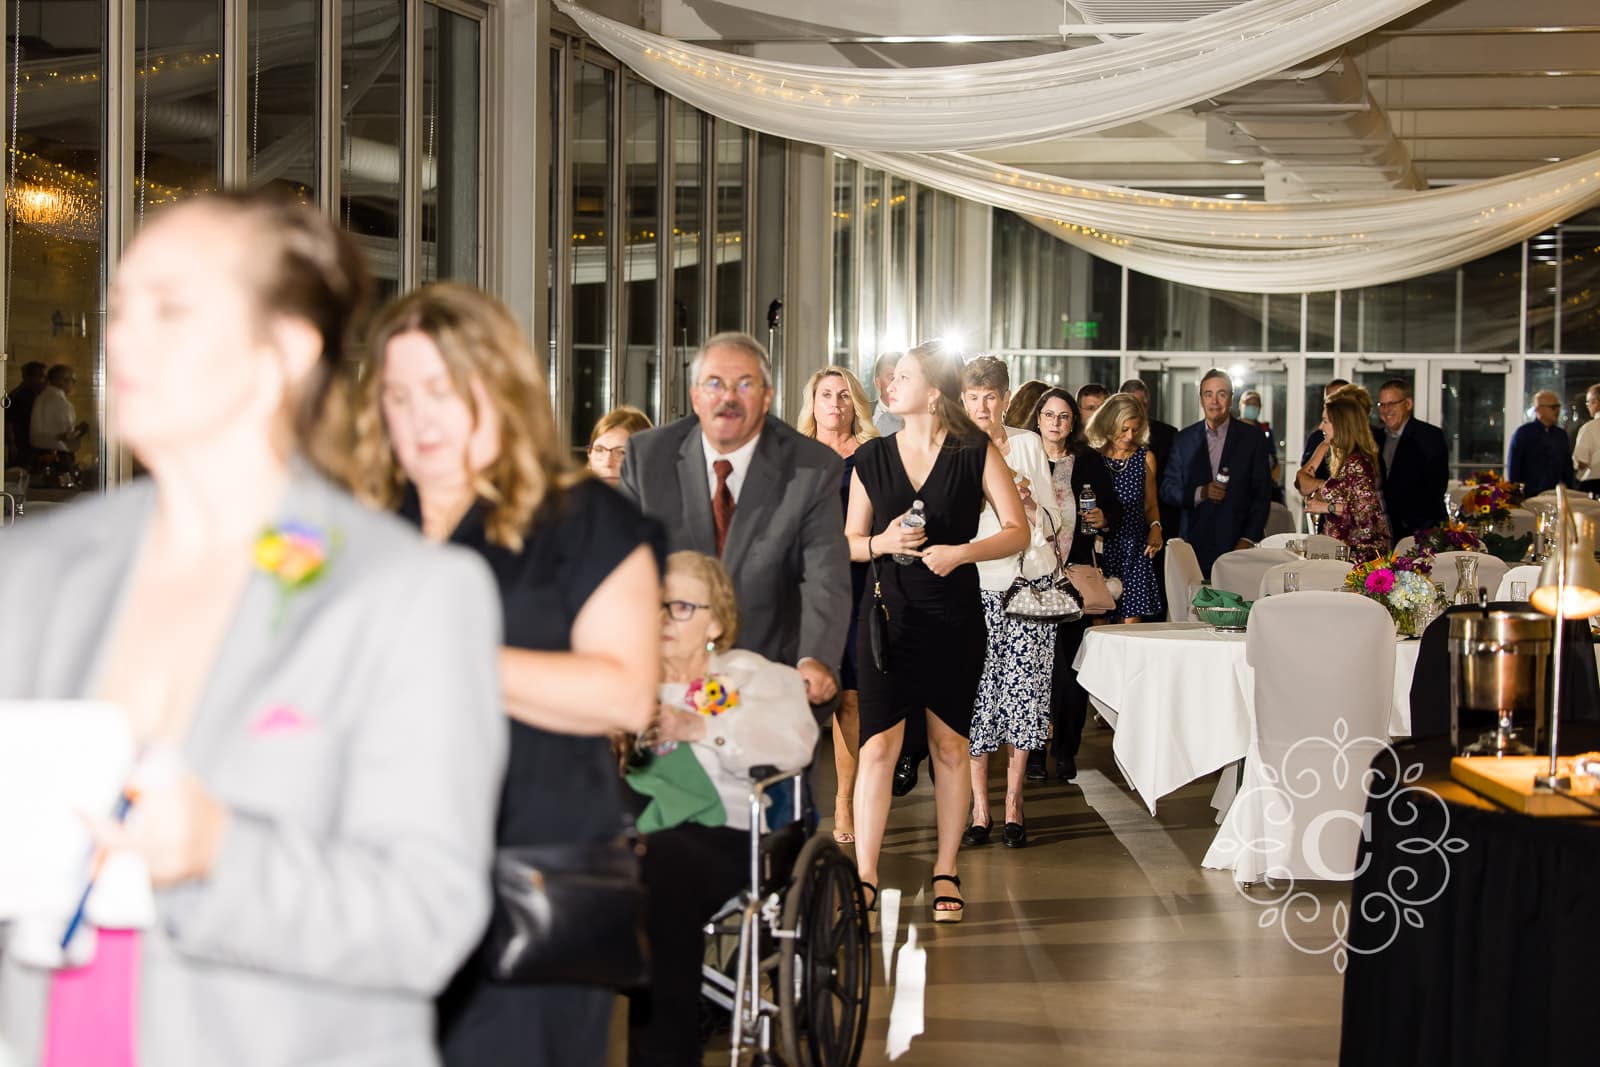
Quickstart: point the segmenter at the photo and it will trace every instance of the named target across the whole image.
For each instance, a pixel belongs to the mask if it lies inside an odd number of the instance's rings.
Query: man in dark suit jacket
[[[773,395],[770,361],[763,346],[748,334],[724,333],[709,339],[691,366],[693,416],[630,438],[619,488],[666,528],[670,550],[688,549],[721,558],[737,593],[740,621],[737,646],[799,669],[814,705],[833,699],[852,605],[848,547],[843,532],[841,493],[844,465],[836,453],[768,415]]]
[[[1224,552],[1249,546],[1262,538],[1269,511],[1271,487],[1271,459],[1266,437],[1256,428],[1231,417],[1231,378],[1222,370],[1208,370],[1199,384],[1203,419],[1178,433],[1169,464],[1160,485],[1160,500],[1182,511],[1179,535],[1193,547],[1203,573],[1208,577],[1213,561]]]
[[[1151,411],[1148,390],[1142,380],[1136,378],[1123,381],[1120,391],[1133,395],[1145,408],[1148,417],[1149,439],[1148,446],[1154,459],[1156,485],[1160,486],[1168,466],[1173,448],[1179,431],[1175,426],[1156,419]],[[1180,510],[1161,500],[1158,504],[1163,531],[1177,531],[1180,521]]]
[[[1448,448],[1442,429],[1411,417],[1414,405],[1411,387],[1402,379],[1390,379],[1379,386],[1377,409],[1384,429],[1375,437],[1379,450],[1384,500],[1394,540],[1416,535],[1418,531],[1441,524],[1446,518],[1444,500],[1449,478]]]

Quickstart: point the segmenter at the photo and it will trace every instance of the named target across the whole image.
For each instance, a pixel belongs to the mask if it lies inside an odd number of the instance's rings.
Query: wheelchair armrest
[[[751,798],[754,801],[774,786],[804,775],[807,769],[781,770],[769,765],[761,765],[749,769],[752,781]]]

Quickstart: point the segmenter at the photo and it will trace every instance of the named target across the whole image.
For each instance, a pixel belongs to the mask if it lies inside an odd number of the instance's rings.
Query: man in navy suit
[[[1380,458],[1383,494],[1393,537],[1397,540],[1442,523],[1446,516],[1444,500],[1449,478],[1448,448],[1442,429],[1411,417],[1414,405],[1411,386],[1402,379],[1389,379],[1379,386],[1377,409],[1384,428],[1376,437]]]
[[[1259,430],[1230,416],[1232,380],[1220,369],[1208,370],[1199,382],[1203,419],[1179,432],[1159,491],[1162,502],[1181,510],[1180,536],[1193,547],[1203,573],[1208,577],[1216,557],[1235,548],[1247,548],[1262,538],[1269,511],[1271,487],[1269,443]]]

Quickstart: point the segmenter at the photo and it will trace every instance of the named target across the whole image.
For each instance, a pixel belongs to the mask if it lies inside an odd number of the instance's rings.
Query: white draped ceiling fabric
[[[1384,25],[1429,0],[1253,0],[1161,31],[1043,55],[970,65],[906,69],[839,68],[768,61],[691,45],[624,25],[563,0],[555,3],[609,52],[664,90],[724,119],[768,134],[844,148],[918,152],[961,151],[1002,147],[1100,131],[1172,111],[1278,73]]]
[[[1283,293],[1357,288],[1409,278],[1456,266],[1514,244],[1600,202],[1600,152],[1495,180],[1361,201],[1283,204],[1191,197],[1074,181],[1006,167],[960,154],[855,153],[845,153],[863,162],[962,197],[1020,213],[1062,239],[1119,265],[1184,284],[1249,292]]]
[[[1063,239],[1122,266],[1183,284],[1248,292],[1288,293],[1365,287],[1448,269],[1504,248],[1600,202],[1600,153],[1490,181],[1361,201],[1279,204],[1192,197],[1075,181],[998,165],[955,150],[1009,145],[1099,130],[1161,114],[1267,76],[1359,37],[1427,0],[1252,0],[1172,29],[1043,56],[964,66],[899,70],[822,67],[757,60],[682,44],[556,0],[601,46],[658,86],[727,121],[780,136],[831,146],[854,159],[961,197],[1020,213]]]

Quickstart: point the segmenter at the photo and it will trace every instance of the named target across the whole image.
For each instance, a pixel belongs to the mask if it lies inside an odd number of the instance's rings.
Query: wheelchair
[[[852,1067],[859,1062],[865,1039],[871,982],[870,927],[862,887],[854,864],[826,834],[808,835],[803,803],[804,771],[782,771],[763,766],[751,770],[749,884],[718,910],[705,927],[709,952],[702,973],[702,1005],[728,1014],[730,1063],[795,1067]],[[797,821],[768,833],[761,832],[765,794],[786,781],[792,784]]]

